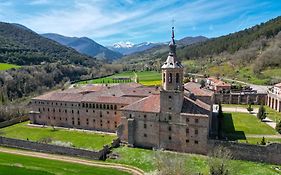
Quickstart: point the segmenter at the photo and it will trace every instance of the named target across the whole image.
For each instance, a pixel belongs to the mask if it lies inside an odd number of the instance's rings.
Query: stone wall
[[[108,146],[104,146],[103,150],[97,151],[93,151],[80,149],[68,147],[59,146],[55,145],[39,143],[30,141],[15,139],[3,137],[0,136],[0,145],[9,147],[18,148],[34,151],[42,152],[46,153],[59,154],[71,156],[74,156],[86,158],[97,160],[103,160],[106,158],[106,154],[110,151]]]
[[[29,116],[21,116],[23,117],[19,117],[6,121],[0,123],[0,128],[2,128],[13,125],[14,124],[15,124],[25,121],[29,120]]]
[[[215,93],[214,96],[214,103],[217,104],[221,103],[224,104],[247,104],[251,103],[259,105],[261,104],[265,104],[266,102],[266,100],[267,94],[262,94],[258,93],[252,94],[243,94],[237,93],[227,94]]]
[[[227,148],[231,152],[234,159],[247,160],[251,161],[264,162],[274,164],[281,164],[281,144],[277,143],[272,143],[268,145],[265,146],[261,145],[257,145],[241,143],[224,141],[213,140],[209,140],[208,143],[208,152],[210,153],[216,148],[220,146]]]

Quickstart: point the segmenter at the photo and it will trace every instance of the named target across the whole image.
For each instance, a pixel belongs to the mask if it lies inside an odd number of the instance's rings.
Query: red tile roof
[[[134,103],[124,107],[122,110],[129,111],[147,112],[159,113],[160,111],[160,95],[152,95],[137,101]]]
[[[279,84],[275,84],[274,87],[276,87],[281,88],[281,83],[277,83]]]
[[[200,88],[201,85],[197,83],[191,82],[189,82],[185,84],[184,87],[187,90],[192,93],[196,96],[211,96],[215,93],[211,91],[203,88]]]
[[[142,99],[143,98],[135,97],[117,97],[101,96],[91,96],[85,95],[83,99],[80,101],[85,102],[95,102],[100,103],[117,104],[131,104],[137,101]]]

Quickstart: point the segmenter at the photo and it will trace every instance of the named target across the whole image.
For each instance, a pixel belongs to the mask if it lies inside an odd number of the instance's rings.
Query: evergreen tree
[[[257,115],[257,118],[261,120],[261,121],[266,118],[266,111],[263,105],[260,105]]]
[[[277,132],[281,134],[281,120],[276,124],[276,128],[275,128]]]

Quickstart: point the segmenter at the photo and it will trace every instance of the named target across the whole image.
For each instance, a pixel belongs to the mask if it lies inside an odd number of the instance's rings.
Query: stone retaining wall
[[[277,143],[272,143],[268,145],[265,146],[261,145],[257,145],[242,143],[214,140],[209,140],[209,144],[208,145],[209,147],[208,152],[210,153],[216,148],[220,146],[223,147],[227,148],[231,152],[234,159],[247,160],[252,161],[263,162],[280,165],[281,163],[281,144]]]
[[[23,117],[18,117],[7,121],[1,122],[0,123],[0,128],[2,128],[13,125],[14,124],[15,124],[29,120],[29,116],[21,116]]]
[[[97,160],[104,160],[106,159],[106,155],[109,151],[109,147],[108,146],[104,146],[103,150],[97,151],[93,151],[68,147],[58,146],[56,145],[46,144],[35,142],[23,140],[9,138],[3,137],[0,136],[0,145],[9,147],[18,148],[34,151],[47,153],[58,154],[81,157],[86,158]]]

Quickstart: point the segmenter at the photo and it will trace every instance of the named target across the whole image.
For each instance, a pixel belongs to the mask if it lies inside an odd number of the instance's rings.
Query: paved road
[[[237,80],[226,78],[222,78],[223,80],[232,81],[246,85],[250,86],[253,90],[257,90],[258,93],[267,93],[268,89],[273,86],[258,85],[252,84]]]
[[[22,150],[12,149],[0,147],[0,152],[13,154],[27,156],[46,159],[63,161],[65,162],[81,164],[91,166],[97,167],[110,168],[118,170],[123,171],[130,173],[134,175],[143,175],[144,173],[143,171],[137,168],[130,166],[112,163],[107,163],[100,161],[101,162],[95,161],[86,160],[82,159],[73,157],[64,156],[60,155],[50,154],[35,152],[28,151]]]

